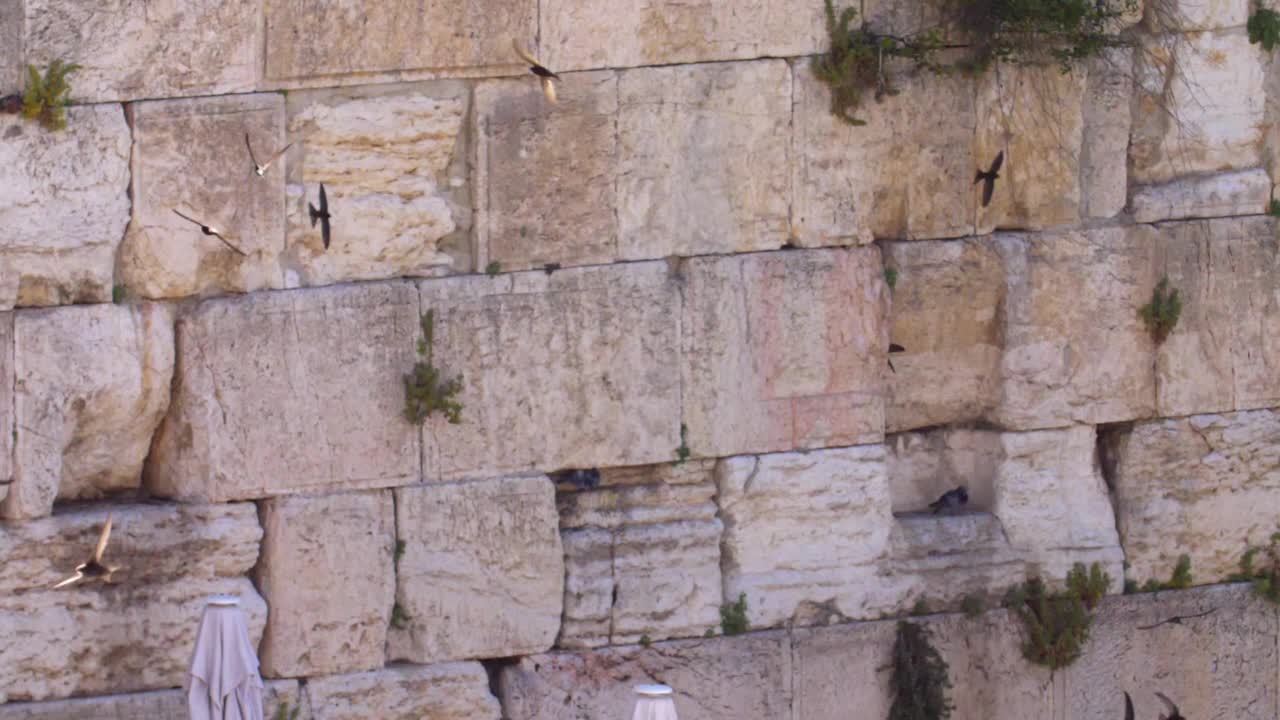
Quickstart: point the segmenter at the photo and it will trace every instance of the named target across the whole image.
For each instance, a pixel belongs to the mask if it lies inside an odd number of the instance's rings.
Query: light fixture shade
[[[679,720],[673,698],[673,691],[669,686],[653,684],[636,686],[635,691],[637,696],[631,720]]]

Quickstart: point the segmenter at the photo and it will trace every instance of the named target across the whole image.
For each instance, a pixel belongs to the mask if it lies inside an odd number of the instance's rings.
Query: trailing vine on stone
[[[947,698],[947,692],[952,686],[949,679],[948,666],[931,642],[927,629],[920,624],[903,621],[897,623],[897,635],[893,651],[893,661],[890,682],[892,699],[888,720],[943,720],[950,717],[953,708]]]
[[[412,372],[404,375],[405,399],[404,417],[413,424],[422,425],[431,414],[440,411],[451,424],[460,424],[463,405],[455,399],[462,389],[462,375],[446,381],[440,370],[433,365],[434,319],[430,310],[419,319],[423,336],[418,342],[417,351],[421,360],[415,364]]]
[[[1023,646],[1024,657],[1030,662],[1055,670],[1069,665],[1079,657],[1088,638],[1092,620],[1092,612],[1103,597],[1110,582],[1109,576],[1097,562],[1088,569],[1078,562],[1068,574],[1064,591],[1050,594],[1040,577],[1033,577],[1023,584],[1009,590],[1005,603],[1023,623],[1026,636]]]

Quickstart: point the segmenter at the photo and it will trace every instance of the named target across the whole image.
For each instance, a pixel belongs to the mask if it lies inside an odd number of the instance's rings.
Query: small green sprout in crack
[[[390,621],[391,628],[402,629],[406,627],[411,618],[398,601],[393,606]]]
[[[434,324],[433,311],[429,310],[420,320],[423,337],[418,341],[417,350],[421,360],[415,364],[412,372],[403,376],[405,396],[404,418],[415,425],[422,425],[430,415],[438,411],[452,424],[460,424],[463,406],[456,398],[463,388],[462,375],[446,380],[440,370],[433,363]]]
[[[485,267],[485,272],[489,277],[494,277],[501,273],[501,264],[497,261],[492,261]]]
[[[736,602],[723,604],[720,609],[722,633],[727,636],[738,635],[749,631],[750,625],[747,616],[747,600],[744,592],[740,594]]]
[[[1177,288],[1170,288],[1169,280],[1166,276],[1161,278],[1154,288],[1151,301],[1140,309],[1139,313],[1156,343],[1163,343],[1176,326],[1183,308]]]
[[[691,454],[690,448],[687,443],[687,434],[688,430],[687,425],[681,423],[680,430],[681,445],[676,450],[677,459],[673,464],[678,466],[687,461]]]
[[[47,68],[43,75],[34,65],[28,65],[28,78],[22,101],[22,116],[30,120],[36,120],[47,130],[53,131],[65,129],[67,123],[65,109],[69,102],[70,85],[67,81],[67,76],[79,69],[80,65],[64,63],[60,60],[54,60]]]

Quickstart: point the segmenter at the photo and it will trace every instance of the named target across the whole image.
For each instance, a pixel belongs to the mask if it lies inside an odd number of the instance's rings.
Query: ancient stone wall
[[[894,622],[924,601],[960,719],[1120,717],[1123,689],[1153,718],[1156,690],[1177,696],[1186,717],[1280,717],[1278,609],[1231,580],[1244,553],[1280,528],[1280,245],[1270,203],[1280,167],[1280,59],[1248,40],[1246,1],[1152,0],[1121,24],[1130,43],[1070,68],[999,65],[984,72],[939,75],[894,64],[897,93],[864,104],[861,127],[837,120],[810,61],[828,47],[822,0],[400,0],[362,3],[333,0],[0,0],[0,97],[22,90],[28,63],[77,62],[65,131],[0,113],[0,720],[185,717],[181,684],[205,597],[226,591],[241,596],[268,683],[268,710],[302,707],[301,719],[602,720],[627,717],[632,685],[653,680],[674,685],[682,720],[819,720],[886,716]],[[1074,563],[1099,564],[1111,579],[1083,657],[1055,674],[1022,659],[1023,628],[1008,610],[961,616],[964,601],[993,601],[1033,574],[1058,586]],[[432,363],[461,382],[459,424],[434,414],[419,428],[401,414],[425,313],[433,317]],[[116,524],[106,559],[125,566],[113,584],[50,588],[87,555],[108,512]],[[1165,277],[1185,306],[1169,337],[1157,341],[1138,313]],[[929,0],[860,3],[878,29],[902,32],[938,10]],[[510,49],[514,38],[562,74],[554,105]],[[1120,596],[1125,587],[1166,579],[1186,554],[1197,589]],[[1007,158],[989,206],[971,176],[1001,150]],[[932,515],[927,504],[962,483],[972,499],[962,510]],[[750,633],[724,635],[720,610],[742,597]],[[332,214],[331,245],[308,214],[323,182]],[[260,160],[290,146],[262,176],[254,174],[245,135]],[[599,469],[599,483],[556,482],[569,469]],[[176,209],[224,230],[225,243],[176,215]]]

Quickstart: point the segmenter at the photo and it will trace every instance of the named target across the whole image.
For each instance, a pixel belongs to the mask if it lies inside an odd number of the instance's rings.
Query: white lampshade
[[[635,689],[637,697],[632,715],[630,720],[678,720],[672,690],[669,686],[656,684],[638,685]]]

